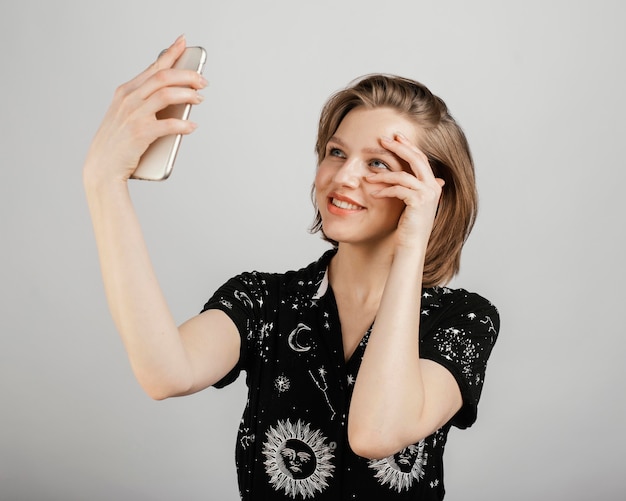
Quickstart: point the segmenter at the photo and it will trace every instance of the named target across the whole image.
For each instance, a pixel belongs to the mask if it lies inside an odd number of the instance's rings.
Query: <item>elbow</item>
[[[189,393],[189,389],[179,389],[172,387],[166,387],[162,385],[160,386],[152,386],[148,387],[143,385],[142,387],[145,393],[152,399],[156,401],[162,401],[174,397],[185,395]]]
[[[349,424],[348,429],[348,439],[349,445],[353,452],[359,456],[369,459],[382,459],[390,456],[401,450],[405,447],[397,438],[381,430],[366,430]]]
[[[409,427],[402,423],[393,421],[386,421],[375,423],[371,421],[360,421],[349,417],[347,434],[349,446],[355,454],[364,458],[377,460],[387,458],[400,452],[404,449],[419,442],[428,435],[423,428]]]
[[[143,387],[144,392],[154,401],[162,401],[175,396],[173,393],[164,391],[160,389],[154,388],[149,388]]]
[[[156,401],[161,401],[173,397],[185,395],[192,392],[192,384],[187,381],[180,379],[147,379],[137,378],[143,391],[152,399]]]

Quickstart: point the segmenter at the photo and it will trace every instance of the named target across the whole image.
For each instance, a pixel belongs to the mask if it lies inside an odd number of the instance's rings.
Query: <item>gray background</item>
[[[184,141],[172,178],[163,184],[133,182],[132,190],[160,280],[178,322],[194,315],[217,286],[236,272],[253,269],[279,271],[302,266],[317,258],[327,246],[306,231],[313,215],[308,197],[315,166],[313,147],[319,109],[328,95],[363,73],[390,72],[417,78],[443,97],[466,130],[475,155],[482,206],[477,226],[465,250],[462,272],[454,284],[483,293],[499,307],[503,319],[501,336],[490,362],[477,424],[468,431],[452,431],[447,453],[447,487],[449,500],[620,499],[626,491],[623,458],[625,435],[623,289],[625,278],[624,174],[626,5],[620,1],[276,1],[2,2],[0,9],[1,89],[0,156],[0,258],[0,499],[5,500],[236,500],[234,453],[235,431],[245,399],[244,383],[164,402],[152,402],[137,386],[107,311],[81,181],[81,167],[88,145],[117,85],[137,74],[180,33],[208,50],[206,101],[191,114],[201,127]]]

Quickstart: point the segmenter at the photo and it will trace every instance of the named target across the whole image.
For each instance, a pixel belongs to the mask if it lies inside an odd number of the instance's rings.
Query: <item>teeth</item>
[[[348,210],[355,210],[360,209],[360,206],[355,205],[347,202],[338,200],[333,198],[332,200],[332,204],[337,207]]]

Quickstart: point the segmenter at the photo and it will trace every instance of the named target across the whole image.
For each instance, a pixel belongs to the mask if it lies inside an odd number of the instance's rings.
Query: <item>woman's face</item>
[[[318,168],[315,180],[316,200],[321,215],[323,231],[327,237],[340,243],[363,244],[376,244],[384,241],[393,235],[405,206],[404,202],[395,198],[376,198],[371,195],[387,185],[370,183],[363,178],[383,169],[394,171],[410,170],[407,163],[381,145],[381,137],[393,138],[396,133],[402,133],[416,144],[420,128],[395,110],[388,108],[368,109],[360,106],[349,112],[340,124],[337,130],[327,143],[325,155]]]

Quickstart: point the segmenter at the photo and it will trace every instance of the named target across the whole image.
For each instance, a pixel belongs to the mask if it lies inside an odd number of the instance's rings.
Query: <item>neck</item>
[[[378,303],[382,295],[393,259],[393,252],[385,249],[353,245],[345,243],[340,243],[336,254],[331,261],[329,267],[329,282],[335,293],[358,304]]]

